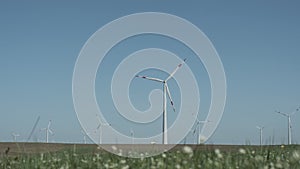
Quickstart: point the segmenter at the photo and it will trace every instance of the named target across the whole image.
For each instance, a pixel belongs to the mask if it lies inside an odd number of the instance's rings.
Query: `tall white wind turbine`
[[[49,134],[53,135],[54,134],[52,130],[50,128],[51,124],[51,120],[49,120],[47,128],[43,128],[40,130],[45,130],[46,132],[46,143],[50,142],[49,141]]]
[[[263,138],[263,132],[264,126],[257,126],[257,130],[258,128],[260,132],[260,146],[262,146]]]
[[[300,107],[299,107],[296,109],[297,110],[289,114],[278,111],[275,111],[278,113],[286,117],[287,117],[288,121],[288,143],[289,145],[292,144],[292,135],[291,131],[292,133],[291,129],[292,131],[291,120],[291,116],[294,115],[298,110],[299,112]]]
[[[186,59],[184,59],[182,63],[180,63],[170,75],[164,80],[156,78],[149,77],[137,75],[136,77],[145,79],[154,81],[159,82],[163,84],[163,119],[162,130],[163,134],[162,143],[164,144],[168,144],[167,129],[167,94],[174,111],[175,113],[175,109],[173,101],[171,97],[171,96],[167,83],[168,80],[172,78],[181,66],[185,63]]]

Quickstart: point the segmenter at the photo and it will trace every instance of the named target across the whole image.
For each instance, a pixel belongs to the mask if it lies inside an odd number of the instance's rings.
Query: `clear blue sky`
[[[98,1],[85,2],[81,1],[7,1],[0,1],[0,129],[0,141],[12,141],[11,132],[20,133],[19,141],[26,139],[38,115],[42,117],[37,128],[46,127],[49,119],[53,121],[52,127],[56,134],[50,140],[61,142],[67,141],[82,142],[81,128],[74,110],[72,100],[72,74],[77,57],[83,45],[92,34],[105,24],[124,15],[140,12],[161,12],[173,14],[188,20],[201,29],[213,43],[219,54],[224,66],[228,85],[226,108],[222,120],[213,136],[207,143],[244,144],[246,140],[253,144],[258,144],[259,134],[256,125],[262,125],[266,127],[264,131],[265,141],[271,142],[272,137],[279,144],[287,140],[287,120],[283,117],[274,113],[275,109],[291,113],[300,105],[300,54],[299,50],[300,42],[300,3],[296,1],[279,1],[275,0],[261,1],[235,1],[217,2],[191,1],[185,2],[176,0],[172,1],[108,1],[104,2]],[[160,47],[165,49],[174,50],[178,49],[177,53],[183,52],[183,47],[176,47],[177,43],[166,38],[148,35],[147,37],[134,37],[128,41],[130,48],[126,48],[120,44],[110,55],[121,53],[125,55],[142,48],[149,47]],[[209,93],[205,90],[209,84],[207,76],[203,75],[200,91],[203,96],[201,106],[201,111],[207,111],[209,104]],[[300,143],[300,111],[292,117],[294,141]],[[133,101],[138,108],[147,108],[146,91],[137,88],[143,97],[137,95],[132,97]],[[107,65],[117,65],[121,58],[106,59],[107,67],[103,77],[108,80],[113,69]],[[101,74],[96,82],[99,86],[95,89],[110,92],[105,83],[101,83]],[[115,111],[108,100],[105,106],[106,111]],[[174,91],[174,102],[181,100]],[[192,68],[198,65],[194,63],[187,63]],[[45,138],[37,132],[35,137]],[[147,43],[141,43],[143,38],[148,39]],[[191,134],[187,141],[193,142]],[[206,72],[196,72],[199,76]],[[155,86],[150,85],[148,92]],[[99,96],[98,101],[104,99]],[[118,126],[121,131],[123,126]]]

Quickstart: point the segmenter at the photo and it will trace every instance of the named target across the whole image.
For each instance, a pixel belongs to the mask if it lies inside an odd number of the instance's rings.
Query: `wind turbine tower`
[[[260,132],[260,146],[262,146],[263,138],[263,132],[264,126],[260,127],[262,126],[257,126],[257,130],[258,128]]]
[[[81,130],[81,131],[83,135],[83,140],[84,144],[87,144],[87,141],[86,136],[89,134],[87,133],[83,130]]]
[[[45,130],[46,132],[46,143],[50,142],[49,141],[49,132],[52,136],[54,134],[52,130],[50,128],[51,124],[51,120],[49,120],[47,128],[43,128],[40,130]]]
[[[132,128],[130,130],[131,140],[132,138],[132,144],[134,144],[134,132]]]
[[[98,133],[99,131],[99,144],[102,144],[102,130],[103,132],[102,127],[105,126],[111,126],[111,124],[109,123],[103,123],[100,119],[98,115],[96,115],[97,118],[99,123],[97,127]]]
[[[203,124],[211,122],[212,121],[206,120],[202,121],[198,120],[198,118],[195,120],[197,121],[196,128],[195,128],[193,133],[194,135],[197,131],[197,144],[201,144],[201,134],[200,125]]]
[[[286,117],[287,117],[288,121],[288,145],[292,144],[292,135],[291,131],[292,133],[291,129],[292,131],[291,120],[291,116],[294,115],[298,110],[299,112],[300,107],[299,107],[296,109],[297,110],[289,114],[278,111],[275,111],[278,113]]]
[[[162,142],[164,144],[168,144],[167,129],[167,94],[174,111],[175,113],[175,109],[173,101],[171,97],[171,95],[168,86],[167,81],[172,78],[181,66],[185,63],[186,59],[184,59],[182,63],[180,63],[170,75],[164,80],[156,78],[149,77],[137,75],[136,77],[145,79],[162,83],[163,85],[163,116],[162,133],[163,133]]]
[[[20,135],[15,133],[12,133],[13,138],[14,142],[17,142],[17,137],[21,136]]]

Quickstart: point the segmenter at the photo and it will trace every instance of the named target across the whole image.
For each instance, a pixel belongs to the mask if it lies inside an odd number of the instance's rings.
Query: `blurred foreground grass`
[[[96,151],[92,148],[88,148],[78,147],[68,148],[54,152],[35,153],[31,154],[21,153],[16,155],[10,156],[3,155],[0,159],[0,168],[17,168],[32,169],[36,168],[41,169],[54,169],[99,168],[114,168],[127,169],[131,168],[135,169],[140,168],[166,168],[175,169],[184,168],[225,169],[235,169],[239,168],[256,169],[281,168],[296,169],[300,168],[300,146],[293,145],[289,146],[265,146],[261,148],[257,146],[235,146],[231,149],[214,148],[206,149],[198,149],[194,147],[184,146],[156,156],[141,158],[132,158],[122,157],[100,150]]]

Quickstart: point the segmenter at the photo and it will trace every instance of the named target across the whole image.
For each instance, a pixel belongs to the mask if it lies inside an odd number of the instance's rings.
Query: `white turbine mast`
[[[134,143],[134,132],[132,128],[131,127],[130,132],[132,143],[133,145]]]
[[[99,134],[99,144],[102,144],[102,135],[103,137],[102,133],[103,133],[102,127],[105,126],[111,126],[111,124],[109,123],[103,123],[99,117],[100,116],[96,115],[97,118],[99,123],[96,129],[97,132],[98,130]]]
[[[159,82],[163,84],[163,115],[162,134],[163,132],[162,143],[164,144],[168,144],[167,129],[167,94],[169,99],[174,112],[175,112],[175,109],[173,101],[171,97],[171,96],[167,83],[168,80],[171,79],[183,64],[184,62],[185,64],[186,59],[184,59],[183,62],[178,65],[177,66],[173,72],[164,80],[161,79],[144,76],[136,75],[136,77],[145,79],[154,81]]]
[[[260,146],[262,146],[263,142],[263,132],[264,126],[256,126],[257,130],[258,128],[260,132]]]
[[[284,113],[279,111],[274,111],[276,112],[286,117],[287,117],[288,121],[288,145],[292,144],[292,129],[291,120],[291,116],[295,114],[296,112],[300,110],[300,107],[298,107],[295,111],[289,114],[288,113]]]
[[[200,121],[197,117],[196,122],[197,120],[196,126],[193,132],[193,134],[194,136],[196,132],[197,134],[197,139],[198,137],[197,141],[197,144],[201,144],[201,135],[200,124],[210,123],[211,121],[208,120]]]
[[[21,136],[20,135],[13,132],[12,134],[11,132],[12,138],[13,136],[13,141],[16,142],[17,142],[17,137]]]
[[[49,120],[47,128],[42,128],[41,131],[45,130],[46,132],[46,143],[49,143],[49,134],[53,135],[54,134],[50,127],[51,126],[51,122],[53,121]]]
[[[87,144],[87,137],[86,136],[90,133],[87,133],[83,130],[81,130],[81,132],[83,136],[83,143],[86,144]]]

